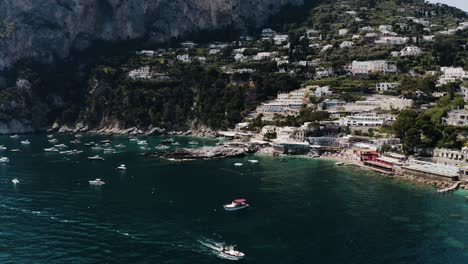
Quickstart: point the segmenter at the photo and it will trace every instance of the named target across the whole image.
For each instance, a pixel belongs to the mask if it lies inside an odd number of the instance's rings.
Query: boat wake
[[[223,259],[231,260],[236,261],[240,259],[239,257],[230,256],[225,254],[222,254],[221,251],[223,247],[224,244],[224,246],[227,244],[219,242],[206,238],[202,238],[197,240],[197,241],[201,246],[201,251],[207,254],[216,256]]]

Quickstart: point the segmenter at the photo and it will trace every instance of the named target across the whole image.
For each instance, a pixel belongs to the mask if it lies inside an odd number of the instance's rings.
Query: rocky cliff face
[[[19,60],[25,58],[33,58],[43,62],[51,61],[55,58],[65,58],[71,50],[87,48],[94,40],[115,41],[146,37],[151,41],[159,42],[194,31],[205,29],[215,29],[230,25],[240,28],[250,25],[259,25],[270,15],[276,12],[283,6],[287,4],[301,5],[304,0],[153,0],[1,0],[0,5],[0,70],[7,68]]]

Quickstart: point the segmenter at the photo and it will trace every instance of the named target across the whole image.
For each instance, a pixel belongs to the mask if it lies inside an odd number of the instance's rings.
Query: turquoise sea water
[[[238,263],[468,263],[468,203],[462,191],[447,195],[437,195],[432,189],[408,184],[396,183],[379,175],[350,167],[338,167],[329,161],[295,158],[284,159],[262,156],[210,161],[172,162],[141,156],[144,152],[133,142],[124,137],[82,137],[82,143],[110,138],[114,145],[121,143],[129,146],[121,152],[108,156],[79,144],[76,148],[86,151],[82,155],[70,156],[43,152],[43,148],[50,146],[45,135],[15,138],[1,137],[0,143],[9,148],[19,148],[22,152],[12,153],[3,151],[0,155],[10,157],[10,164],[0,164],[0,263],[227,263],[234,262],[221,257],[214,248],[223,243],[234,245],[247,256]],[[225,212],[221,206],[236,198],[248,198],[252,208],[238,212]],[[101,177],[107,184],[101,187],[90,187],[87,181]],[[56,136],[59,142],[70,146],[71,136]],[[98,162],[85,159],[99,153],[107,160]],[[157,146],[162,138],[148,138],[149,146]],[[127,172],[116,171],[116,167],[124,162],[127,166]],[[28,138],[32,143],[28,146],[21,146],[20,141]],[[183,145],[194,138],[178,138]],[[215,141],[197,139],[202,143],[212,145]],[[17,177],[21,182],[15,186],[10,181]],[[248,159],[258,159],[260,163],[250,164]],[[240,167],[233,166],[239,162],[245,165]]]

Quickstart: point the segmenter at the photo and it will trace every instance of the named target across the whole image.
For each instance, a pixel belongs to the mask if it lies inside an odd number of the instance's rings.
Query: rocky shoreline
[[[235,147],[219,146],[214,147],[205,147],[192,149],[184,148],[177,149],[165,152],[158,152],[149,155],[151,156],[164,158],[168,160],[177,161],[203,160],[221,159],[238,157],[242,157],[248,154],[254,153],[259,149],[253,148]]]

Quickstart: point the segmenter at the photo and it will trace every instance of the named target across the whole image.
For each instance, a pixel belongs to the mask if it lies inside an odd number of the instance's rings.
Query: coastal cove
[[[296,157],[274,157],[262,154],[226,159],[175,162],[143,155],[145,151],[125,136],[83,136],[75,147],[69,142],[76,139],[68,135],[56,135],[57,142],[84,152],[76,155],[45,153],[43,149],[51,146],[46,135],[30,135],[12,139],[8,136],[0,137],[0,144],[8,148],[1,155],[10,158],[10,163],[0,164],[0,240],[5,246],[0,254],[0,263],[169,263],[168,258],[174,263],[232,263],[213,249],[223,243],[234,245],[247,256],[238,263],[379,263],[388,262],[407,263],[465,263],[468,259],[468,238],[463,235],[468,226],[468,204],[463,189],[446,195],[437,194],[432,187],[398,182],[382,175],[352,166],[337,166],[333,161]],[[115,146],[121,144],[127,146],[113,154],[105,154],[85,146],[84,142],[108,140]],[[217,140],[188,137],[174,137],[180,147],[199,148],[204,145],[214,146]],[[237,198],[247,198],[252,207],[240,212],[225,212],[221,206]],[[154,150],[166,137],[140,137]],[[107,183],[102,186],[89,186],[88,181],[100,178]],[[104,161],[89,161],[86,157],[99,154]],[[127,171],[115,170],[121,164],[126,164]],[[15,185],[10,181],[16,177],[20,183]],[[20,144],[28,138],[30,145]],[[21,152],[8,152],[17,147]],[[200,145],[189,145],[196,140]],[[259,163],[250,163],[253,158]]]

